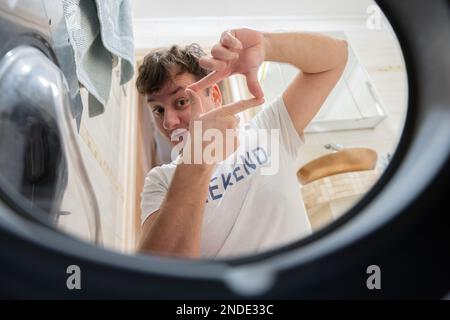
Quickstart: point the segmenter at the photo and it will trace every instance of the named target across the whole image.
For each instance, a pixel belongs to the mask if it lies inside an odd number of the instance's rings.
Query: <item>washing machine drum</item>
[[[11,193],[23,197],[29,201],[24,201],[25,205],[34,206],[55,217],[67,182],[66,165],[55,115],[55,90],[47,80],[46,69],[40,63],[41,59],[36,59],[36,54],[43,55],[37,49],[29,47],[19,47],[8,52],[0,63],[0,90],[2,94],[0,98],[0,181]]]

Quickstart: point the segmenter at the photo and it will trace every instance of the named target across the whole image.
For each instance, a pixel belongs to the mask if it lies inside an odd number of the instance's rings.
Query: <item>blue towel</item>
[[[89,92],[89,115],[92,117],[103,113],[108,100],[111,87],[113,61],[120,61],[120,85],[127,83],[134,76],[134,48],[131,5],[129,0],[63,0],[63,11],[70,42],[74,50],[77,76],[80,82]]]

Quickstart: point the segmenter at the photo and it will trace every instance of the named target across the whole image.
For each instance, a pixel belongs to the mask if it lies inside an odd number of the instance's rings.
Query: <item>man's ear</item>
[[[216,84],[214,84],[210,89],[210,94],[213,101],[216,106],[221,106],[222,104],[222,95],[219,86]]]

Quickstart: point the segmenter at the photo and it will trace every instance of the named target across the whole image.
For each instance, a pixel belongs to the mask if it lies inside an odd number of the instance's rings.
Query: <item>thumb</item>
[[[264,97],[264,94],[262,89],[258,80],[258,69],[256,68],[250,71],[246,76],[247,85],[250,92],[254,97],[258,99]]]
[[[185,91],[188,97],[191,110],[191,118],[196,118],[200,117],[200,115],[204,113],[201,100],[198,94],[194,91],[190,89],[186,89]]]

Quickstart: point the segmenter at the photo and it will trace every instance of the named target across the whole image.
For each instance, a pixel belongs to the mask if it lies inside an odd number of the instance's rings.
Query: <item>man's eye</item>
[[[155,115],[163,115],[164,113],[164,108],[160,107],[154,107],[152,111]]]
[[[182,99],[180,99],[176,101],[176,106],[179,107],[184,107],[188,105],[189,104],[189,100],[184,98]]]

